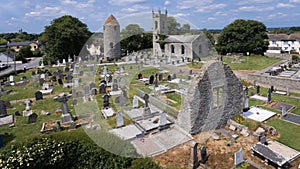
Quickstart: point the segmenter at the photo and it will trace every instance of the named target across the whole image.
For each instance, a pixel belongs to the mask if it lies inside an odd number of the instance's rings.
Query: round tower
[[[110,14],[106,20],[103,26],[104,46],[104,55],[105,59],[110,60],[119,59],[120,57],[120,27],[119,23],[115,17],[111,14]]]

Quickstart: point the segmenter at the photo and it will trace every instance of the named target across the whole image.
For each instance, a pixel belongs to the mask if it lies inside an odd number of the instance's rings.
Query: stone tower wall
[[[159,34],[167,35],[168,33],[167,15],[167,10],[163,15],[159,9],[158,13],[154,13],[154,11],[152,11],[153,25],[153,55],[156,56],[162,56],[162,50],[159,44],[160,43],[157,43],[160,38]]]
[[[104,24],[103,29],[104,35],[104,57],[107,59],[116,59],[120,58],[120,25],[111,23],[107,23],[109,24]]]

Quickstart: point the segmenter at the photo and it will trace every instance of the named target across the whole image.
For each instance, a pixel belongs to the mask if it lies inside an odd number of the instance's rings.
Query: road
[[[28,63],[21,64],[17,64],[16,66],[16,70],[23,70],[25,65],[27,69],[38,66],[39,62],[42,58],[43,57],[37,57],[39,58],[35,58]],[[3,70],[0,72],[0,76],[2,76],[9,73],[10,72],[14,70],[14,66],[12,63],[11,67],[7,68],[8,69]]]

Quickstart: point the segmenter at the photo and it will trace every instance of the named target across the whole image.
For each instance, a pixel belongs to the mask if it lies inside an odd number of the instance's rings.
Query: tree
[[[188,24],[183,24],[181,28],[180,29],[181,34],[191,33],[190,32],[190,25]]]
[[[268,46],[268,39],[266,27],[264,24],[258,21],[252,20],[248,20],[238,19],[224,28],[218,38],[218,42],[216,47],[219,53],[223,54],[230,53],[242,53],[246,54],[248,52],[256,54],[262,54],[267,50]]]
[[[16,61],[17,60],[21,61],[26,62],[26,58],[34,57],[33,56],[33,52],[32,54],[31,47],[29,46],[25,46],[21,48],[18,53],[16,57]]]
[[[212,34],[213,33],[211,33],[206,29],[201,30],[203,31],[203,32],[210,41],[213,46],[214,46],[215,42],[215,40]]]
[[[120,44],[121,44],[122,53],[121,54],[122,56],[126,55],[127,51],[130,52],[134,51],[138,51],[144,49],[152,48],[153,45],[152,40],[152,33],[141,33],[143,34],[139,34],[133,35],[131,36],[121,40]]]
[[[138,24],[131,24],[127,25],[123,30],[122,28],[121,35],[122,39],[127,38],[134,35],[142,34],[144,31],[143,27],[142,29]]]
[[[178,23],[174,17],[170,16],[167,18],[168,26],[168,34],[173,35],[178,35],[180,32],[180,23]]]
[[[58,59],[60,60],[69,58],[68,56],[78,55],[80,53],[81,49],[85,43],[91,35],[91,33],[88,29],[86,24],[82,23],[81,21],[76,18],[69,15],[67,15],[57,18],[52,21],[50,26],[45,26],[45,30],[42,34],[42,39],[47,42],[46,48],[46,52],[45,63],[49,60],[54,63]]]

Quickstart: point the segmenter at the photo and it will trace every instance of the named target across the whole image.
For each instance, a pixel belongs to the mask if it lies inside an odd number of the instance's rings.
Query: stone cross
[[[26,105],[25,110],[28,111],[30,110],[30,105],[29,107],[30,101],[31,100],[25,100],[24,102]]]
[[[62,94],[57,95],[59,96],[54,97],[54,101],[57,102],[61,102],[62,112],[62,123],[73,122],[74,122],[74,119],[72,115],[69,111],[67,103],[68,99],[72,97],[72,95],[70,94],[60,93]]]

